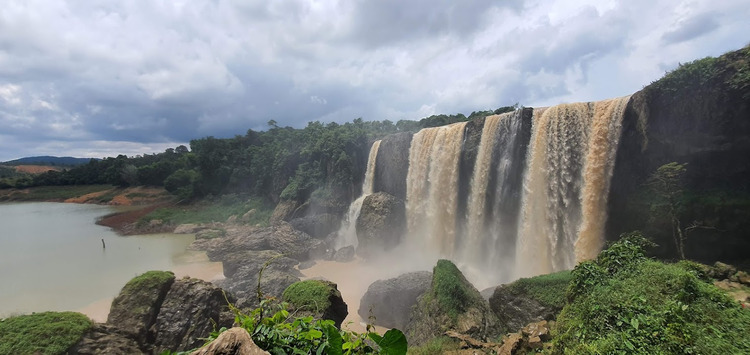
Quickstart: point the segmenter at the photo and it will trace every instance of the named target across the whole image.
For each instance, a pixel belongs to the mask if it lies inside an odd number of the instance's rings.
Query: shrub
[[[688,263],[666,264],[648,259],[644,256],[643,245],[647,244],[639,234],[631,234],[600,254],[596,260],[580,264],[573,272],[573,280],[568,296],[569,302],[560,313],[554,332],[554,353],[580,354],[621,353],[656,354],[671,353],[691,354],[712,353],[750,353],[750,341],[747,337],[750,327],[750,313],[731,300],[725,293],[697,276],[695,268]]]

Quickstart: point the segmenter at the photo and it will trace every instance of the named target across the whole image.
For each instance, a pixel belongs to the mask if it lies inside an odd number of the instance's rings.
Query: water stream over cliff
[[[515,279],[571,268],[578,262],[595,257],[602,247],[608,192],[620,135],[622,118],[629,96],[599,102],[563,104],[547,108],[525,109],[488,117],[469,126],[464,122],[421,130],[413,135],[409,146],[408,166],[378,165],[378,169],[406,169],[406,205],[407,232],[402,243],[405,248],[416,247],[420,254],[454,260],[478,287],[493,285]],[[374,172],[374,154],[371,150],[367,176],[398,176],[398,173]],[[362,201],[356,201],[351,205],[358,213]],[[363,191],[371,192],[373,181],[366,179],[368,185]],[[405,151],[404,147],[388,147],[392,151]],[[349,238],[357,239],[353,227]],[[389,186],[376,181],[374,186]],[[377,150],[380,143],[376,141],[373,150]]]
[[[373,185],[376,160],[381,140],[377,140],[372,145],[369,153],[367,166],[361,195],[351,203],[345,219],[342,223],[338,232],[335,247],[336,249],[351,245],[356,247],[358,243],[356,232],[356,220],[359,215],[364,199],[368,196],[373,193]]]

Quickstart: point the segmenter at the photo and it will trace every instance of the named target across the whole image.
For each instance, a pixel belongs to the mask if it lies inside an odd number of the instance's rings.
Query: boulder
[[[217,238],[201,244],[211,261],[222,261],[227,259],[229,255],[241,251],[251,251],[274,250],[298,261],[305,261],[310,259],[312,255],[323,253],[319,250],[326,249],[322,241],[314,239],[307,234],[295,229],[287,222],[280,222],[272,226],[254,230],[248,234],[238,234],[227,230],[227,236],[223,238]]]
[[[354,260],[355,250],[354,246],[349,246],[343,247],[336,251],[333,257],[333,260],[337,262],[348,262]]]
[[[140,354],[145,353],[140,347],[137,341],[128,333],[111,324],[97,323],[83,337],[73,348],[69,350],[70,354],[92,355],[99,354]]]
[[[399,244],[405,231],[406,225],[405,205],[403,201],[393,196],[383,192],[379,192],[370,195],[365,198],[362,205],[360,213],[356,221],[356,227],[358,243],[357,251],[358,255],[366,258],[391,249]]]
[[[245,328],[234,327],[221,333],[215,340],[201,348],[191,353],[191,355],[262,355],[266,354],[270,355],[270,353],[258,347],[254,342]]]
[[[490,308],[498,318],[500,325],[505,332],[512,332],[517,331],[529,323],[554,320],[565,304],[565,294],[573,275],[568,270],[556,273],[521,279],[509,284],[497,286],[489,300]]]
[[[163,302],[175,280],[174,273],[166,271],[150,271],[132,279],[126,284],[112,303],[108,318],[107,323],[115,325],[125,333],[130,335],[140,344],[149,343],[154,339],[150,337],[149,330],[156,320]]]
[[[321,280],[305,280],[290,285],[283,293],[283,301],[290,303],[290,313],[304,314],[308,314],[318,319],[328,319],[335,321],[335,326],[340,328],[341,324],[348,314],[348,307],[337,288],[337,285],[333,282]]]
[[[406,328],[406,334],[410,345],[421,345],[434,338],[442,335],[447,331],[452,330],[482,341],[495,338],[501,334],[496,316],[492,312],[488,304],[473,285],[469,283],[457,267],[450,260],[439,260],[433,271],[433,275],[430,289],[418,298],[416,306],[412,309],[409,322]]]
[[[154,349],[157,354],[165,350],[182,351],[199,347],[203,344],[202,338],[206,338],[215,328],[231,327],[234,318],[229,309],[227,302],[235,302],[234,298],[219,288],[206,281],[190,278],[184,278],[173,283],[162,304],[155,322],[150,329],[154,339]]]
[[[409,315],[413,306],[417,305],[417,298],[429,289],[432,281],[432,272],[422,271],[403,274],[395,278],[384,280],[379,280],[371,284],[361,299],[358,314],[363,319],[369,319],[371,311],[375,318],[374,323],[380,326],[391,328],[405,329],[409,321]]]
[[[292,227],[306,233],[314,238],[323,239],[331,233],[337,231],[341,221],[341,217],[337,215],[328,213],[313,215],[293,219],[289,222]]]

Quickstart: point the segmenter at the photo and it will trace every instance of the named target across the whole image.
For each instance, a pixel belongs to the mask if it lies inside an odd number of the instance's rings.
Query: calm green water
[[[113,207],[92,205],[53,203],[19,203],[15,204],[0,204],[0,318],[13,314],[50,310],[77,310],[99,300],[116,296],[124,284],[133,277],[148,270],[171,270],[186,256],[185,248],[195,239],[192,235],[154,235],[121,237],[108,228],[93,224],[96,218],[115,211]],[[102,248],[101,238],[106,242],[106,249]]]

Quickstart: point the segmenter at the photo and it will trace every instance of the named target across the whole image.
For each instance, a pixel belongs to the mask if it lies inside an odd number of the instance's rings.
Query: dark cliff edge
[[[708,262],[716,260],[737,261],[745,258],[750,242],[746,232],[750,226],[750,163],[750,61],[750,46],[716,58],[706,58],[684,65],[632,95],[623,119],[623,128],[609,195],[607,239],[617,239],[621,233],[638,229],[644,231],[660,245],[656,252],[657,256],[671,258],[676,256],[674,244],[669,228],[655,228],[647,201],[648,197],[644,185],[649,176],[660,166],[670,162],[687,163],[687,172],[685,178],[685,208],[680,221],[686,226],[696,221],[707,228],[696,228],[686,236],[686,254],[688,258]]]

